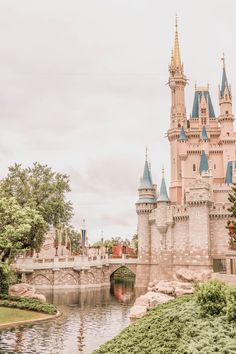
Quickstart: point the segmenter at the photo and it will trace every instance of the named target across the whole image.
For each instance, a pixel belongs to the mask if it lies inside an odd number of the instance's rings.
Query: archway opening
[[[117,300],[121,302],[128,303],[133,301],[134,294],[135,274],[128,268],[124,266],[120,267],[111,274],[110,279],[111,287],[110,289],[111,293],[116,299]]]

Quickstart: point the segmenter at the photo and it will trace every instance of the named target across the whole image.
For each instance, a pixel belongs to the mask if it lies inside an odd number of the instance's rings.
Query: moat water
[[[133,282],[123,281],[112,285],[111,289],[92,289],[85,291],[64,291],[44,292],[48,300],[56,305],[63,314],[63,315],[54,321],[44,322],[29,326],[23,326],[16,329],[6,330],[0,332],[0,354],[10,354],[14,353],[31,354],[78,354],[76,353],[90,354],[101,345],[115,336],[130,323],[129,318],[129,310],[137,296],[139,296],[144,290],[135,291]]]

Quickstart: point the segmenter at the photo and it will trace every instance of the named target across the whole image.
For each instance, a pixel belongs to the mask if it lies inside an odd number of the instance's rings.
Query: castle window
[[[206,114],[206,108],[202,108],[201,110],[201,114]]]
[[[214,164],[214,169],[216,169],[216,164]]]
[[[227,136],[231,135],[229,134],[231,133],[227,132]]]
[[[196,164],[193,164],[193,170],[195,173],[196,169]]]
[[[227,116],[229,112],[227,110],[226,112]]]

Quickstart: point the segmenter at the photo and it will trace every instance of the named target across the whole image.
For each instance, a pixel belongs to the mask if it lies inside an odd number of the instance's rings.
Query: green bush
[[[16,296],[9,296],[2,294],[0,296],[0,306],[14,308],[22,309],[26,310],[30,310],[38,312],[42,312],[51,315],[56,314],[57,310],[55,306],[51,304],[44,303],[36,299],[22,297]]]
[[[227,304],[226,311],[227,318],[229,321],[232,320],[236,320],[236,286],[229,286],[226,291],[226,300]]]
[[[207,283],[203,284],[197,284],[195,287],[196,302],[200,305],[201,314],[202,316],[211,315],[217,315],[224,314],[226,311],[226,291],[227,287],[226,286],[222,281],[214,279],[215,280],[211,280]]]
[[[3,262],[0,262],[0,293],[7,294],[8,294],[9,286],[9,285],[13,283],[15,278],[15,274],[13,270],[11,269],[9,265]]]

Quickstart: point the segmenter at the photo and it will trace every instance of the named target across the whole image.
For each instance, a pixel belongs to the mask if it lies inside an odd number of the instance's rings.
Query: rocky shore
[[[175,274],[175,279],[171,281],[162,280],[157,282],[149,283],[148,289],[147,293],[137,298],[133,306],[130,311],[130,315],[129,316],[131,320],[141,318],[146,314],[148,310],[159,304],[165,303],[178,297],[184,295],[188,295],[193,293],[193,286],[194,282],[204,282],[208,281],[211,277],[212,271],[205,271],[197,272],[185,269],[179,269]]]

